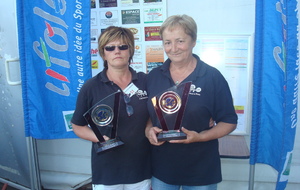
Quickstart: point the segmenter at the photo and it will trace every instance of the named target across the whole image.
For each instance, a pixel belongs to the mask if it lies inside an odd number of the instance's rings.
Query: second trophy
[[[181,126],[185,109],[189,94],[192,82],[183,83],[174,86],[162,92],[155,96],[151,100],[157,117],[156,118],[158,122],[155,122],[162,128],[162,132],[158,133],[157,137],[158,141],[165,141],[183,139],[187,139],[186,134],[181,131]]]

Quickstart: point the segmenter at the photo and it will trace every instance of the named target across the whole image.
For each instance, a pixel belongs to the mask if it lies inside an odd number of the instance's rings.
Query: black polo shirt
[[[219,154],[218,149],[218,139],[206,142],[202,142],[187,144],[172,144],[167,142],[160,146],[152,146],[152,165],[153,175],[157,178],[169,184],[180,185],[188,185],[195,186],[212,184],[220,182],[222,180]],[[232,97],[228,84],[220,72],[214,68],[201,61],[198,56],[194,55],[197,60],[197,65],[195,69],[183,82],[192,81],[192,84],[183,118],[182,124],[186,129],[198,132],[205,130],[209,130],[209,121],[211,117],[217,122],[223,122],[237,124],[237,116],[234,109]],[[156,115],[151,102],[151,98],[165,90],[175,85],[169,73],[170,62],[169,58],[163,65],[153,70],[149,73],[147,81],[148,101],[148,107],[150,115],[154,125],[159,125],[155,120]]]
[[[150,165],[150,145],[148,140],[145,136],[145,129],[146,123],[149,117],[146,104],[148,96],[146,89],[146,74],[141,72],[137,74],[133,69],[129,68],[132,74],[132,81],[139,89],[136,94],[132,96],[129,104],[133,106],[134,114],[129,117],[126,111],[126,105],[123,98],[123,94],[121,94],[121,98],[118,122],[119,123],[117,131],[119,137],[124,142],[124,146],[109,150],[99,154],[96,154],[94,148],[92,148],[92,183],[108,185],[137,183],[143,180],[151,178]],[[104,70],[86,82],[81,89],[78,95],[75,111],[71,122],[77,125],[84,126],[88,124],[83,116],[85,112],[102,99],[115,92],[121,89],[106,77],[106,68]]]

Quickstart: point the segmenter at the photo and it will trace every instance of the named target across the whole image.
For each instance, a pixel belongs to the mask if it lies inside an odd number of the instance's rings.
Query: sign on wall
[[[238,124],[236,130],[232,133],[237,134],[246,134],[248,131],[247,127],[250,117],[248,117],[250,112],[251,98],[250,78],[250,74],[252,71],[252,58],[251,35],[235,35],[199,34],[197,38],[197,42],[194,49],[194,53],[200,56],[201,60],[212,66],[216,68],[220,71],[227,81],[229,85],[233,98],[234,105],[236,112],[238,116]]]
[[[98,47],[97,41],[101,31],[110,26],[119,26],[129,28],[134,33],[135,43],[135,52],[131,66],[138,72],[140,71],[147,73],[155,66],[161,65],[164,61],[164,53],[161,40],[159,33],[160,26],[166,18],[166,0],[92,0],[91,15],[91,42],[92,64],[92,71],[94,76],[103,69],[103,61],[99,55],[97,47]],[[154,56],[150,59],[149,55]]]

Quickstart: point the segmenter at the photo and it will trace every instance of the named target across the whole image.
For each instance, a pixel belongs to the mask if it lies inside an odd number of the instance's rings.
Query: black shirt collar
[[[101,81],[103,81],[105,83],[112,82],[108,79],[107,74],[107,68],[105,68],[99,73],[100,75]],[[131,73],[132,77],[132,81],[137,80],[138,78],[136,71],[129,66],[129,69]]]
[[[196,58],[197,62],[197,64],[195,69],[193,73],[191,74],[192,76],[193,81],[195,78],[203,76],[206,72],[207,68],[206,66],[207,64],[200,60],[199,56],[195,54],[192,55]],[[161,67],[161,71],[166,75],[170,77],[171,77],[170,74],[169,70],[170,66],[171,60],[168,58]]]

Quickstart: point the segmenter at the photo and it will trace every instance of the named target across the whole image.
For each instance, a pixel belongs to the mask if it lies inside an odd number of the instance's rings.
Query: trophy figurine
[[[172,87],[155,96],[151,100],[156,114],[157,124],[159,124],[163,131],[159,133],[157,137],[158,141],[165,141],[183,139],[187,139],[186,134],[181,131],[181,126],[186,105],[192,82],[187,82]]]
[[[112,94],[103,99],[96,104],[85,113],[84,116],[88,123],[91,128],[95,134],[99,141],[99,142],[95,143],[95,149],[97,153],[99,153],[113,148],[118,147],[124,144],[117,136],[118,118],[119,112],[120,96],[121,92],[119,91]],[[108,136],[109,140],[104,139],[103,135]]]

